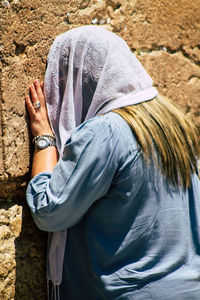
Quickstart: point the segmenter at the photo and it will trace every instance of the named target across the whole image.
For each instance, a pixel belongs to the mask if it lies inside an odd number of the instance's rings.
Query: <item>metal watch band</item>
[[[35,149],[44,149],[50,146],[56,146],[56,140],[54,136],[40,135],[42,136],[37,136],[34,140]]]
[[[33,138],[32,142],[35,143],[36,140],[41,137],[46,137],[51,139],[52,140],[56,140],[54,135],[48,134],[41,134],[43,135],[39,135]]]

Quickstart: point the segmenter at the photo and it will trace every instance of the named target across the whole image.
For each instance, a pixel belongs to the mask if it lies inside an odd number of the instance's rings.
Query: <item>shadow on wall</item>
[[[16,271],[15,294],[15,300],[39,300],[47,300],[46,289],[46,278],[45,274],[46,260],[46,249],[47,233],[38,230],[32,219],[32,218],[28,208],[24,203],[22,211],[22,225],[20,235],[15,240],[15,249]]]
[[[15,255],[16,269],[15,292],[15,300],[47,300],[46,279],[46,255],[47,237],[47,233],[39,230],[35,224],[33,220],[29,209],[25,199],[19,203],[21,210],[21,227],[20,234],[16,237],[15,242]],[[32,138],[30,131],[28,131],[30,161],[32,161],[33,152],[31,140]],[[24,175],[24,182],[28,182],[30,178],[30,173]],[[21,195],[25,195],[25,191],[26,187],[24,185],[22,188]],[[29,123],[28,115],[26,110],[25,118],[27,123]],[[19,180],[22,181],[22,178]]]

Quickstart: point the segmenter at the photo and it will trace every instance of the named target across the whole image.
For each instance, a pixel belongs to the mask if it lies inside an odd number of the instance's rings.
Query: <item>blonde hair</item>
[[[189,187],[191,182],[191,174],[197,171],[197,160],[200,154],[195,126],[190,123],[182,112],[167,98],[160,95],[153,99],[153,100],[134,105],[112,110],[125,119],[133,131],[142,151],[144,159],[149,163],[151,159],[160,167],[161,171],[173,186],[180,186],[184,188]]]

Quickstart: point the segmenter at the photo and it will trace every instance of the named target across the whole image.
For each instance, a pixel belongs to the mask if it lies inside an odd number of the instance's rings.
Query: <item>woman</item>
[[[114,34],[96,26],[84,26],[70,31],[57,37],[49,53],[43,95],[43,86],[36,80],[30,88],[30,97],[26,95],[26,103],[30,117],[30,123],[36,149],[34,153],[32,169],[32,178],[27,189],[27,200],[36,224],[41,230],[52,232],[49,237],[47,278],[53,282],[51,295],[52,299],[137,299],[166,299],[200,299],[200,185],[197,173],[198,146],[193,127],[188,122],[184,116],[172,103],[158,95],[157,90],[153,87],[151,79],[123,40]]]

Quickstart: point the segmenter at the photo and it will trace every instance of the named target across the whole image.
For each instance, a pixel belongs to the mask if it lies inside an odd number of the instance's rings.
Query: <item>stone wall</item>
[[[46,234],[39,231],[33,223],[28,209],[25,202],[25,188],[29,178],[30,154],[30,135],[27,129],[27,117],[24,102],[24,96],[30,83],[36,78],[43,79],[47,54],[50,46],[57,35],[74,27],[87,24],[94,24],[105,27],[122,36],[127,42],[152,77],[160,93],[168,96],[183,109],[196,124],[200,127],[200,62],[200,48],[199,43],[200,21],[200,9],[199,0],[89,0],[73,0],[69,1],[53,0],[1,0],[0,5],[0,59],[0,130],[0,299],[4,300],[13,299],[46,299],[44,262],[45,260]]]

